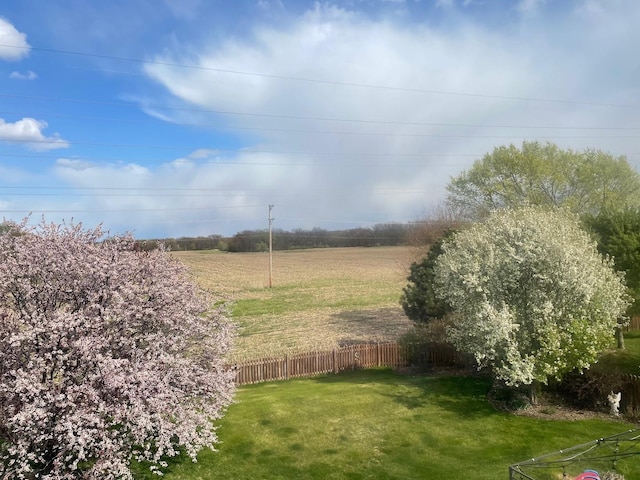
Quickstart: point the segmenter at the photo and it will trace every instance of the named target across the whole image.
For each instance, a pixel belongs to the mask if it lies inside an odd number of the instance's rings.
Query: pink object
[[[581,474],[577,477],[576,476],[575,480],[601,480],[599,475],[597,471],[593,470],[587,470]]]

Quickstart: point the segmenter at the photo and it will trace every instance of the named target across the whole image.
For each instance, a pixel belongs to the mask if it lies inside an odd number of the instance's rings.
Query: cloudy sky
[[[443,201],[447,182],[495,147],[535,139],[574,149],[598,148],[627,158],[636,169],[640,167],[640,57],[637,52],[640,2],[633,0],[342,0],[327,2],[296,0],[115,0],[103,3],[80,0],[4,0],[0,5],[0,211],[5,218],[20,219],[31,212],[34,219],[80,221],[91,227],[101,222],[112,233],[132,232],[138,238],[218,234],[231,235],[241,230],[267,228],[268,205],[273,205],[274,227],[339,229],[418,220]]]

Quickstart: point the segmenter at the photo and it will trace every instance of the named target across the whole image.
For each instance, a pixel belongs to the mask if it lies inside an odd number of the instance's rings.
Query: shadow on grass
[[[384,393],[389,389],[381,389],[381,394],[410,410],[422,408],[430,404],[455,414],[462,418],[473,418],[486,415],[496,411],[487,401],[487,395],[491,387],[491,380],[485,377],[467,376],[436,376],[425,374],[408,375],[400,374],[389,368],[377,368],[351,371],[314,378],[313,381],[320,383],[352,383],[372,384],[377,383],[395,386],[395,393]]]
[[[496,412],[487,401],[487,394],[490,390],[491,384],[489,379],[474,377],[429,377],[425,376],[414,381],[410,390],[391,395],[395,401],[409,409],[421,408],[429,404],[452,413],[461,418],[470,419],[484,416]]]
[[[330,374],[307,378],[306,380],[323,384],[352,384],[356,383],[368,384],[372,382],[386,383],[403,383],[398,380],[404,377],[396,373],[392,368],[384,367],[370,368],[365,369],[359,368],[343,371],[337,374]]]
[[[371,339],[378,337],[383,338],[396,337],[406,332],[412,323],[406,316],[400,307],[381,307],[358,310],[345,310],[331,315],[331,323],[342,327],[348,325],[349,336],[358,337],[353,339],[349,338],[341,339],[341,343],[357,343],[362,340],[371,341]]]

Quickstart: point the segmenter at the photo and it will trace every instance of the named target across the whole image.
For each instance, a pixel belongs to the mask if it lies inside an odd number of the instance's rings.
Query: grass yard
[[[276,251],[273,255],[273,288],[268,288],[268,253],[229,253],[209,251],[175,252],[174,255],[188,265],[200,285],[217,296],[234,302],[233,319],[239,326],[239,337],[236,343],[235,358],[257,358],[271,355],[318,349],[333,349],[341,343],[394,340],[410,328],[412,322],[404,315],[399,300],[415,250],[408,247],[378,247],[374,248],[347,248]]]
[[[595,371],[624,373],[640,375],[640,331],[634,331],[625,333],[625,350],[613,348],[601,356],[599,362],[592,367]]]
[[[309,379],[255,385],[241,388],[233,405],[221,423],[219,453],[202,452],[196,465],[185,459],[171,464],[167,480],[253,479],[384,479],[491,480],[508,478],[508,466],[516,462],[633,428],[629,423],[600,419],[562,421],[531,418],[496,411],[485,399],[490,384],[486,378],[413,376],[397,374],[385,368]],[[640,478],[640,459],[620,461],[617,468],[630,478]],[[554,471],[539,478],[562,478]],[[592,464],[575,466],[587,469]],[[156,478],[149,474],[143,478]]]

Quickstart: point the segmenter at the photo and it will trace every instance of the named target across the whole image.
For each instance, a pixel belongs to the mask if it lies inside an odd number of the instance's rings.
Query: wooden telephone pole
[[[269,288],[272,288],[272,274],[273,270],[272,251],[272,227],[273,219],[271,215],[272,209],[274,205],[269,205],[269,215],[268,219],[269,225],[269,280],[268,284]]]

